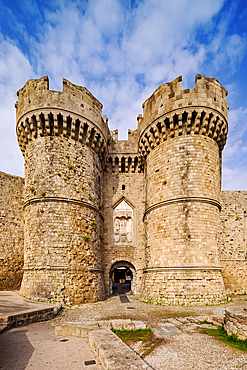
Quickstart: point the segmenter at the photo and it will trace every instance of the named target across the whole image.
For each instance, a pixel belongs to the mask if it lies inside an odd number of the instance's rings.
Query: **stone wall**
[[[247,191],[221,191],[221,198],[220,228],[219,241],[219,253],[222,269],[222,273],[227,294],[233,293],[242,294],[247,292]]]
[[[0,172],[0,290],[14,290],[20,288],[23,272],[22,268],[23,266],[24,254],[23,245],[24,247],[23,216],[23,201],[24,179],[20,177],[14,176]]]
[[[230,307],[226,309],[224,321],[224,328],[229,336],[233,334],[237,335],[238,339],[242,340],[246,340],[247,338],[247,313],[246,306],[240,306],[236,307]]]

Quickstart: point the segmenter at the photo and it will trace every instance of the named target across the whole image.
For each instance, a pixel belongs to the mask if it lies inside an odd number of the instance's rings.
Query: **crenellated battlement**
[[[216,78],[209,78],[197,73],[195,80],[195,88],[182,90],[182,76],[180,76],[171,82],[160,85],[155,91],[143,104],[143,120],[141,120],[139,130],[143,130],[143,121],[156,119],[157,116],[161,116],[181,107],[186,108],[186,107],[195,106],[206,107],[220,112],[223,116],[227,116],[228,108],[226,101],[227,92],[224,88],[218,81]]]
[[[228,122],[228,105],[226,101],[227,92],[215,78],[208,78],[197,73],[195,81],[196,88],[182,90],[182,76],[169,83],[161,85],[143,104],[143,117],[138,115],[139,151],[141,156],[146,157],[151,150],[161,142],[173,137],[191,134],[198,134],[208,136],[212,138],[218,143],[220,150],[223,150],[227,138]]]
[[[17,92],[18,100],[16,104],[16,113],[17,121],[16,128],[18,143],[24,156],[27,144],[38,137],[51,136],[61,136],[73,139],[91,147],[96,152],[98,152],[103,160],[106,156],[107,152],[106,144],[109,136],[109,131],[107,121],[107,117],[102,117],[102,111],[103,105],[84,87],[78,86],[73,84],[67,80],[63,78],[63,92],[49,90],[49,78],[46,76],[36,80],[30,80]]]

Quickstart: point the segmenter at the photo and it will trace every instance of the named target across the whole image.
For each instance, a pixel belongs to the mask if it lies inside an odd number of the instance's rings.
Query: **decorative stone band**
[[[213,199],[200,197],[187,197],[185,198],[181,198],[171,199],[154,204],[147,208],[145,212],[144,211],[143,220],[143,222],[147,214],[156,209],[162,207],[172,204],[176,203],[193,202],[207,203],[217,207],[221,210],[221,206],[219,202]]]
[[[82,116],[76,115],[71,112],[60,110],[62,111],[53,111],[51,107],[48,114],[46,111],[42,112],[30,112],[18,120],[16,128],[18,142],[23,155],[25,154],[27,144],[31,141],[35,140],[37,137],[52,136],[61,136],[72,139],[90,147],[98,154],[101,161],[105,162],[107,155],[107,148],[106,139],[100,128],[98,127],[92,122]]]
[[[34,198],[27,200],[24,204],[23,209],[25,210],[26,207],[35,203],[56,202],[62,202],[75,204],[81,206],[86,207],[99,213],[99,214],[103,221],[103,217],[99,209],[93,205],[87,202],[75,199],[64,198],[60,197],[46,197],[44,198]]]
[[[221,152],[222,151],[226,142],[228,126],[227,119],[217,111],[206,107],[198,107],[195,106],[191,107],[186,107],[182,109],[177,109],[157,118],[157,119],[149,124],[141,134],[139,140],[139,155],[145,159],[152,149],[153,149],[162,142],[170,138],[192,134],[208,136],[218,143]]]
[[[152,267],[146,268],[142,271],[145,273],[152,272],[164,271],[175,270],[215,270],[220,271],[223,269],[220,267],[202,266],[175,266],[173,267]]]
[[[99,272],[103,272],[103,269],[92,267],[88,267],[78,268],[67,266],[33,266],[25,267],[24,265],[23,270],[29,271],[36,270],[56,270],[54,271],[61,270],[78,271],[82,271],[82,272],[86,271]]]

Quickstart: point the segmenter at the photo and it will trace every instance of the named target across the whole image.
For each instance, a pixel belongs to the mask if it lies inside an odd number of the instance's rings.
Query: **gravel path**
[[[217,339],[206,334],[200,333],[195,333],[191,334],[183,333],[183,334],[167,338],[165,344],[157,348],[149,355],[145,357],[146,361],[153,367],[160,370],[173,370],[177,369],[184,370],[196,369],[201,370],[210,370],[214,369],[221,370],[232,370],[247,369],[247,353],[238,350],[218,341]]]

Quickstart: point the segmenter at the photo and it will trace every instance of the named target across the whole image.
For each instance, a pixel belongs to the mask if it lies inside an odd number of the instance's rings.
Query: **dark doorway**
[[[119,267],[118,267],[113,270],[111,278],[113,283],[112,290],[113,288],[113,293],[117,293],[119,290],[119,288],[122,292],[122,290],[126,293],[130,291],[131,291],[131,282],[133,278],[133,274],[131,270],[127,267],[121,266]]]

